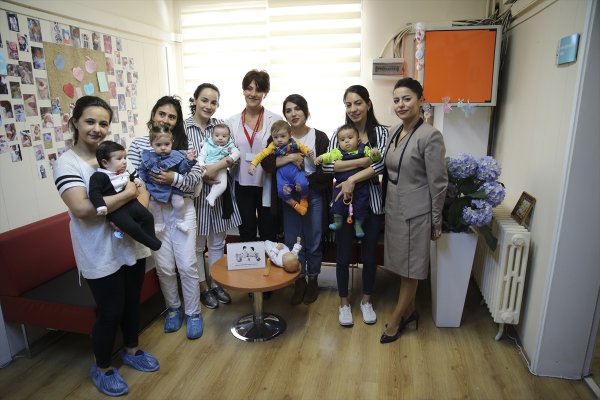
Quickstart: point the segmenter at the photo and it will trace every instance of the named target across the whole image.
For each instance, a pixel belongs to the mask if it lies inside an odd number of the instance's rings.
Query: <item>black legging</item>
[[[257,229],[261,241],[268,240],[275,241],[279,228],[277,218],[270,214],[270,208],[262,206],[262,196],[263,188],[255,186],[244,186],[236,182],[235,187],[236,200],[240,214],[242,223],[238,228],[241,242],[253,241],[257,241]]]
[[[97,316],[92,332],[93,351],[96,359],[96,363],[99,368],[108,368],[111,364],[112,353],[119,324],[122,330],[125,346],[129,348],[138,347],[138,335],[140,327],[140,297],[145,274],[145,259],[141,259],[133,266],[124,265],[116,272],[106,277],[95,279],[86,279],[96,302],[97,308],[96,312]]]

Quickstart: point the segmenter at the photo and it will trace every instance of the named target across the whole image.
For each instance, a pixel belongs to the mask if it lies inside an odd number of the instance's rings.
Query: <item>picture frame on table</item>
[[[260,268],[264,268],[266,255],[264,242],[260,241],[256,241],[254,242],[243,242],[227,244],[227,262],[228,270],[245,269]]]
[[[512,211],[511,215],[516,222],[522,225],[526,222],[533,209],[535,205],[536,201],[535,197],[526,192],[523,192],[520,197]]]

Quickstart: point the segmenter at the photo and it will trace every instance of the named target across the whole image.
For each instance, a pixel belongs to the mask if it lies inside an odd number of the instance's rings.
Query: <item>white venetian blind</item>
[[[281,115],[282,103],[287,94],[298,93],[307,99],[311,115],[309,125],[322,130],[329,134],[344,121],[343,91],[350,85],[360,82],[360,55],[361,9],[360,0],[327,0],[319,1],[297,0],[263,0],[213,3],[181,4],[181,25],[183,40],[183,63],[185,91],[185,99],[191,96],[197,85],[203,82],[211,82],[219,87],[221,94],[221,106],[216,116],[224,118],[241,111],[244,106],[241,84],[242,79],[246,72],[253,68],[266,70],[271,75],[271,91],[265,101],[265,107]]]

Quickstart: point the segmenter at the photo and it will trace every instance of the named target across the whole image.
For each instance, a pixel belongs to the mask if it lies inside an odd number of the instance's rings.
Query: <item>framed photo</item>
[[[536,202],[535,198],[526,192],[523,192],[511,213],[511,215],[515,221],[522,225],[525,222],[532,211]]]
[[[256,242],[244,242],[227,244],[227,260],[228,270],[244,269],[261,268],[265,268],[265,247],[264,242],[260,241]]]

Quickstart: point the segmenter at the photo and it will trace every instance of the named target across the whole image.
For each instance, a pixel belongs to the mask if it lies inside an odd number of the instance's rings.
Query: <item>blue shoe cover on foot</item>
[[[115,368],[111,368],[106,374],[102,373],[98,368],[96,364],[93,364],[90,371],[90,377],[93,383],[100,392],[108,396],[116,397],[124,395],[128,393],[128,386]]]
[[[203,318],[202,314],[194,314],[187,317],[186,322],[187,326],[186,330],[187,338],[191,340],[197,339],[201,337],[203,333]]]
[[[158,360],[150,354],[139,349],[135,354],[129,354],[125,349],[123,352],[122,359],[123,363],[130,366],[135,369],[144,372],[152,372],[157,371],[160,367]]]

